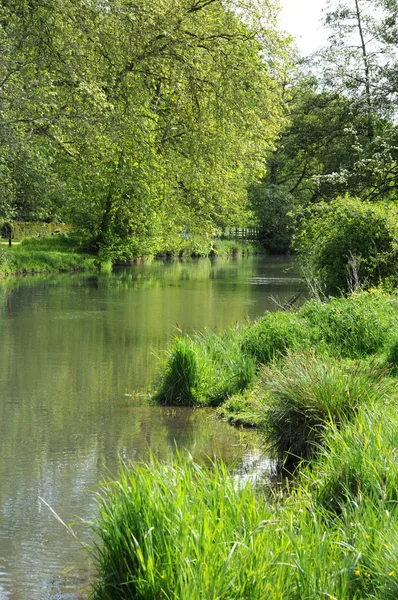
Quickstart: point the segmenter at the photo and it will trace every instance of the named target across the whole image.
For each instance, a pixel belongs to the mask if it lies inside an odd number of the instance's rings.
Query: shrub
[[[388,343],[390,338],[398,328],[398,306],[396,298],[384,294],[377,290],[370,292],[355,293],[347,298],[332,299],[329,303],[322,303],[318,301],[310,301],[300,310],[300,315],[306,322],[312,333],[314,339],[330,352],[347,358],[358,358],[373,354],[379,351]]]
[[[346,196],[337,199],[328,204],[320,203],[311,207],[300,223],[300,233],[296,236],[294,247],[298,250],[302,264],[306,266],[315,278],[323,283],[328,295],[376,286],[388,277],[395,283],[398,278],[398,209],[395,205],[380,203],[370,203]]]
[[[245,331],[242,340],[242,351],[252,356],[260,363],[267,363],[272,360],[277,356],[285,353],[289,349],[308,346],[310,343],[309,332],[303,319],[297,314],[285,312],[277,312],[273,313],[268,313]]]
[[[332,423],[338,426],[343,422],[352,418],[359,406],[365,403],[382,400],[385,396],[385,387],[378,372],[372,370],[366,365],[328,358],[318,358],[311,353],[292,354],[291,351],[280,365],[274,364],[264,368],[263,384],[265,392],[269,394],[270,401],[265,413],[264,435],[270,450],[280,464],[294,464],[302,459],[309,459],[318,445],[322,443],[326,428]]]
[[[268,184],[263,182],[252,186],[249,190],[249,201],[251,208],[259,223],[260,229],[260,239],[265,248],[274,253],[283,253],[288,251],[291,244],[294,227],[294,218],[290,215],[294,205],[293,198],[288,192],[281,190],[278,186]]]

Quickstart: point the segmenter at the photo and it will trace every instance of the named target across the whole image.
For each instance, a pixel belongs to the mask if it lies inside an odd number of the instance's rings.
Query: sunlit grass
[[[11,248],[4,247],[0,248],[0,275],[22,275],[26,274],[60,272],[67,272],[79,270],[86,270],[95,268],[95,257],[91,255],[84,253],[80,250],[78,240],[75,238],[64,235],[59,235],[46,238],[32,238],[24,240],[21,244],[12,246]]]
[[[241,352],[239,340],[241,333],[237,329],[221,334],[206,331],[191,337],[178,336],[174,338],[168,352],[160,384],[155,396],[156,400],[165,404],[206,405],[216,406],[232,395],[248,387],[253,380],[255,375],[254,363],[251,357]]]
[[[118,481],[104,485],[99,497],[99,515],[94,527],[97,539],[94,552],[98,575],[93,594],[94,600],[144,599],[207,600],[265,600],[272,597],[283,600],[335,598],[341,600],[351,600],[396,598],[397,589],[396,558],[398,531],[396,505],[382,506],[368,498],[359,506],[352,503],[351,510],[332,520],[322,505],[312,501],[311,492],[314,482],[303,474],[283,504],[267,501],[261,491],[248,484],[242,486],[218,463],[206,467],[197,465],[188,457],[179,456],[173,461],[155,462],[123,468]]]

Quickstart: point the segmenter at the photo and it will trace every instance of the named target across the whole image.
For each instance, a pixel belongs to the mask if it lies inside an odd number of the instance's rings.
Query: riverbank
[[[80,250],[77,239],[62,235],[44,238],[28,238],[10,248],[4,245],[0,245],[0,277],[4,276],[68,272],[93,270],[98,267],[96,257]]]
[[[156,396],[157,401],[171,405],[217,406],[224,419],[257,425],[276,466],[288,468],[295,476],[286,486],[239,486],[220,464],[205,469],[182,457],[165,466],[154,462],[123,471],[119,483],[106,486],[96,529],[100,542],[96,552],[99,578],[95,597],[117,599],[127,592],[134,597],[259,599],[268,598],[300,598],[352,600],[397,598],[398,588],[396,565],[398,517],[398,486],[396,452],[398,441],[397,380],[398,362],[398,296],[374,290],[324,302],[310,301],[296,312],[269,313],[254,323],[219,334],[209,333],[175,338],[170,347]]]
[[[112,261],[102,262],[97,256],[84,251],[84,247],[77,237],[62,235],[42,238],[30,238],[15,244],[10,248],[5,244],[0,244],[0,276],[81,271],[88,271],[100,268],[112,268]],[[231,256],[260,254],[265,252],[259,243],[246,240],[235,240],[219,239],[202,245],[201,249],[197,246],[193,247],[190,239],[184,242],[178,252],[168,251],[164,253],[160,253],[155,257],[143,257],[134,259],[127,264],[142,260],[147,260],[151,258],[181,258],[211,256],[218,256],[222,257]]]

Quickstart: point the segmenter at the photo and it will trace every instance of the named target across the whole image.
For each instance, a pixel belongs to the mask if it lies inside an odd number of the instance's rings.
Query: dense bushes
[[[326,295],[372,287],[386,280],[395,283],[398,278],[398,208],[392,204],[366,202],[359,199],[347,196],[328,203],[320,203],[312,206],[300,220],[299,231],[294,244],[299,253],[301,261],[313,277],[320,281],[325,287]]]

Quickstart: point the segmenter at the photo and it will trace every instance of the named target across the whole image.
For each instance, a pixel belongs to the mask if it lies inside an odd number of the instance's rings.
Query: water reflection
[[[217,421],[211,411],[167,408],[145,404],[142,393],[154,380],[162,353],[177,324],[185,331],[227,326],[247,318],[253,319],[274,306],[268,297],[271,293],[286,302],[298,289],[297,270],[290,270],[291,260],[254,259],[178,262],[156,262],[108,273],[21,278],[0,282],[0,581],[0,599],[20,600],[40,598],[77,599],[85,586],[91,569],[84,551],[37,499],[43,497],[66,522],[93,518],[96,503],[91,492],[104,477],[116,476],[120,457],[127,460],[145,459],[150,451],[160,458],[168,455],[177,446],[188,449],[196,458],[221,456],[242,474],[259,456],[252,439]],[[76,528],[79,538],[84,542],[88,535],[87,527],[79,523]],[[275,284],[263,286],[262,279],[273,279]]]

